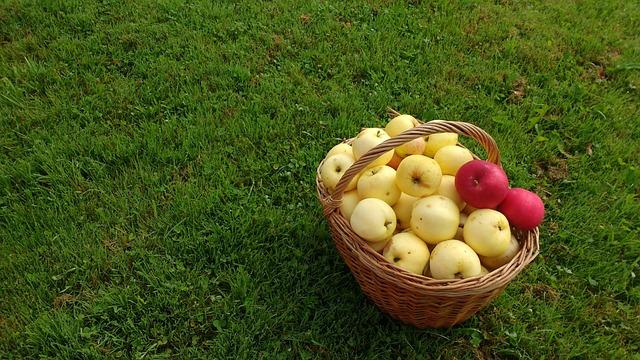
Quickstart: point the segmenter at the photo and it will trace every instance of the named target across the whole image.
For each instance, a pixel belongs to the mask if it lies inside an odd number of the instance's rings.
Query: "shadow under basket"
[[[319,173],[322,162],[318,167],[316,180],[318,197],[322,206],[335,246],[355,277],[363,292],[384,312],[396,319],[419,328],[439,328],[450,327],[464,321],[487,305],[502,292],[509,282],[515,278],[539,253],[539,230],[521,231],[511,230],[522,248],[510,262],[486,275],[467,279],[439,280],[411,273],[395,266],[374,250],[353,231],[348,221],[341,215],[339,208],[343,192],[350,180],[374,160],[384,153],[418,137],[444,132],[451,132],[471,137],[480,143],[486,151],[488,161],[500,165],[500,155],[495,141],[483,130],[469,123],[437,120],[421,124],[381,143],[364,155],[349,168],[342,177],[332,195],[323,184]],[[390,111],[392,116],[398,115],[395,111]],[[352,139],[346,140],[349,144]]]

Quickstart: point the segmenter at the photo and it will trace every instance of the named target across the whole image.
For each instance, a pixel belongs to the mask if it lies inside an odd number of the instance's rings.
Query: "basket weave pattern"
[[[477,126],[468,123],[437,120],[424,123],[380,144],[364,155],[351,166],[342,177],[334,193],[330,194],[322,182],[319,173],[321,163],[316,177],[317,191],[336,248],[352,272],[363,291],[382,311],[403,322],[421,328],[434,328],[449,327],[464,321],[489,303],[502,292],[509,282],[523,270],[539,253],[539,228],[525,232],[513,231],[521,246],[519,253],[507,264],[485,276],[466,279],[446,280],[438,280],[410,273],[395,266],[374,250],[353,231],[349,223],[340,213],[339,208],[343,192],[350,180],[371,162],[384,153],[418,137],[443,132],[451,132],[471,137],[480,143],[486,151],[488,161],[500,165],[500,154],[493,138]]]

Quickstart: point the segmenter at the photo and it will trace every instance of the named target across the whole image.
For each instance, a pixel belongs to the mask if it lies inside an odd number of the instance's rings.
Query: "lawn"
[[[280,0],[271,2],[179,1],[65,1],[7,0],[0,2],[0,358],[418,358],[640,358],[640,3],[632,1],[408,1],[360,1],[340,2]],[[491,305],[463,324],[445,330],[419,330],[400,324],[380,312],[363,294],[334,247],[315,194],[315,168],[327,150],[341,139],[353,136],[360,128],[385,125],[387,106],[423,119],[467,120],[483,128],[496,139],[512,184],[536,190],[545,200],[547,212],[541,231],[541,254]]]

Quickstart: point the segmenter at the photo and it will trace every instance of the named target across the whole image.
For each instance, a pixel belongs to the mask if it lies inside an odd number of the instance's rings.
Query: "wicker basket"
[[[507,264],[481,277],[452,280],[438,280],[410,273],[395,266],[374,250],[353,231],[349,223],[339,212],[342,194],[346,186],[353,177],[380,155],[400,145],[418,137],[443,132],[452,132],[471,137],[480,143],[487,152],[488,161],[500,165],[500,154],[494,139],[480,128],[468,123],[437,120],[424,123],[378,145],[363,156],[350,167],[337,185],[334,193],[330,194],[321,181],[319,174],[320,164],[316,179],[318,196],[323,208],[336,248],[351,270],[363,291],[382,311],[403,322],[421,328],[436,328],[449,327],[464,321],[489,303],[500,294],[510,281],[528,264],[536,257],[539,251],[539,228],[527,232],[513,231],[521,246],[520,252]],[[398,115],[392,109],[390,115]]]

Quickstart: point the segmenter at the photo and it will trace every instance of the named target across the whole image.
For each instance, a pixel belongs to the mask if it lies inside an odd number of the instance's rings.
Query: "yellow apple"
[[[435,194],[439,194],[449,198],[454,201],[460,210],[464,208],[466,204],[462,198],[461,198],[456,189],[455,182],[455,177],[450,175],[443,175],[439,186]]]
[[[504,215],[496,210],[488,209],[481,209],[475,211],[469,216],[464,226],[463,233],[464,241],[479,255],[487,257],[494,257],[499,256],[505,252],[509,246],[511,237],[511,233],[508,221]]]
[[[377,198],[382,200],[392,206],[397,202],[400,196],[401,192],[396,185],[396,171],[392,168],[385,165],[375,167],[364,170],[359,179],[357,185],[357,190],[360,198]]]
[[[394,137],[401,133],[420,124],[413,116],[405,114],[401,115],[397,116],[390,120],[388,124],[386,125],[385,130],[390,137]]]
[[[424,150],[424,144],[425,146],[424,138],[420,137],[399,146],[395,149],[396,154],[397,154],[401,157],[405,157],[409,155],[422,155]]]
[[[423,273],[423,271],[427,264],[429,259],[429,251],[426,244],[417,236],[410,232],[403,232],[393,236],[388,245],[384,248],[383,255],[386,259],[395,265],[405,270],[419,275]]]
[[[489,271],[486,267],[482,266],[481,267],[481,271],[480,276],[488,275]]]
[[[477,255],[472,248],[463,242],[458,240],[447,240],[437,244],[431,255],[430,262],[430,270],[433,278],[438,279],[457,279],[473,277],[481,274],[481,264]]]
[[[435,193],[438,188],[442,177],[442,173],[440,168],[436,161],[423,155],[410,155],[403,159],[398,168],[396,175],[396,182],[401,191],[415,197],[421,197]]]
[[[354,162],[353,157],[345,154],[336,154],[324,160],[324,162],[320,170],[320,175],[323,183],[332,194],[337,184],[342,176]],[[345,190],[346,191],[352,190],[357,186],[358,176],[354,176],[354,178],[350,181]]]
[[[355,233],[365,240],[372,242],[379,242],[390,238],[396,227],[396,218],[393,209],[386,203],[380,199],[372,198],[367,198],[360,201],[353,210],[350,221],[351,226]]]
[[[469,150],[455,145],[449,145],[439,149],[437,153],[434,155],[434,159],[440,166],[443,174],[455,176],[459,168],[466,163],[473,160],[473,156]]]
[[[393,209],[396,214],[397,222],[397,228],[401,229],[405,229],[410,227],[411,216],[414,204],[419,198],[418,197],[414,197],[405,193],[401,193],[400,197],[397,202],[393,205]]]
[[[390,239],[387,239],[387,240],[376,242],[374,242],[366,241],[369,246],[375,251],[382,254],[383,249],[389,244]]]
[[[362,130],[352,142],[352,149],[355,160],[359,159],[370,150],[384,141],[390,138],[388,134],[383,129],[377,128],[368,128]],[[391,150],[379,156],[379,157],[367,166],[370,167],[387,164],[393,156],[395,150]]]
[[[353,153],[351,145],[346,143],[340,143],[331,148],[329,152],[326,154],[325,158],[327,158],[333,155],[340,154],[345,154],[350,156],[353,157]]]
[[[445,146],[452,145],[456,145],[458,141],[458,134],[454,133],[437,133],[425,137],[425,146],[424,155],[428,156],[433,158],[439,149]]]
[[[340,211],[344,218],[349,222],[353,210],[357,204],[360,200],[357,190],[354,190],[343,193],[340,207]]]
[[[517,254],[520,249],[520,246],[516,238],[512,234],[509,245],[505,251],[501,254],[495,257],[489,257],[479,256],[482,263],[488,268],[493,270],[498,268],[506,264],[514,258]]]
[[[416,201],[413,208],[410,223],[411,228],[414,233],[426,242],[430,244],[436,244],[442,241],[453,239],[458,228],[459,222],[459,210],[455,203],[448,198],[441,195],[432,195]]]

